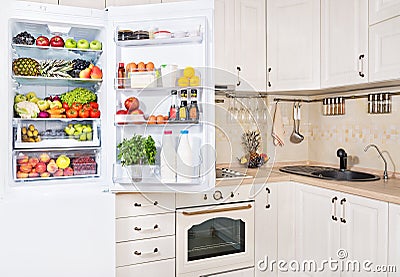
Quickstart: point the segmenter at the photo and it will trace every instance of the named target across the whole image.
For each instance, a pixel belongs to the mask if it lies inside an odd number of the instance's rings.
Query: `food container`
[[[155,87],[157,86],[156,73],[155,71],[146,71],[142,72],[129,72],[128,77],[128,82],[130,83],[130,87],[133,88],[138,88]]]
[[[131,30],[119,30],[118,33],[118,41],[131,40],[133,39],[133,31]]]
[[[91,175],[96,174],[97,168],[97,164],[94,158],[90,156],[82,156],[73,159],[71,165],[72,163],[72,168],[74,171],[74,175]]]
[[[163,87],[175,87],[176,83],[176,81],[178,66],[173,64],[168,64],[164,65],[161,65],[161,75],[162,83]]]

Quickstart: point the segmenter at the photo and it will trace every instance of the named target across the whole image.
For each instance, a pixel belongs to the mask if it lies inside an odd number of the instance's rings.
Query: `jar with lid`
[[[191,92],[191,104],[189,108],[189,119],[192,121],[197,121],[199,118],[199,111],[197,103],[197,89],[192,89]]]

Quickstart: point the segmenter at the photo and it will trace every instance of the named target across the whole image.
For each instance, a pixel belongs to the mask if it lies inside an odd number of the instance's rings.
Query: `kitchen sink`
[[[343,171],[336,168],[331,167],[317,166],[286,166],[280,168],[280,171],[288,173],[296,174],[310,177],[324,179],[328,180],[345,181],[375,181],[381,179],[378,176],[368,173],[356,171],[348,170]]]

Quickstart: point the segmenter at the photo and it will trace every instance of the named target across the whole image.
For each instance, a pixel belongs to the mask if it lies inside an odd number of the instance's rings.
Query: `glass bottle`
[[[180,94],[181,96],[181,103],[179,109],[179,120],[183,121],[188,120],[188,114],[187,91],[186,89],[182,89]]]
[[[177,90],[172,90],[171,93],[172,97],[171,104],[169,112],[169,120],[176,120],[178,119],[177,114],[178,107],[177,102]]]
[[[189,108],[189,119],[192,121],[197,121],[199,118],[199,111],[197,103],[197,89],[192,89],[191,92],[191,104]]]
[[[124,63],[120,62],[118,68],[118,72],[117,76],[118,80],[118,88],[121,89],[125,88],[125,80],[124,80],[126,72],[125,73],[125,68]]]

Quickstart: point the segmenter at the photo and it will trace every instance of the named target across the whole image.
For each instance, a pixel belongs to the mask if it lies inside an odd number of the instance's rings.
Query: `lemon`
[[[196,76],[196,75],[190,78],[190,86],[199,86],[200,84],[200,80],[199,76]]]
[[[184,77],[188,78],[192,78],[195,74],[195,71],[193,67],[187,66],[189,67],[184,68],[184,69],[183,73]]]
[[[70,164],[70,158],[65,155],[61,155],[57,158],[56,163],[59,168],[63,169],[67,168]]]
[[[180,77],[178,80],[178,86],[182,87],[186,87],[189,86],[189,79],[185,77]]]

